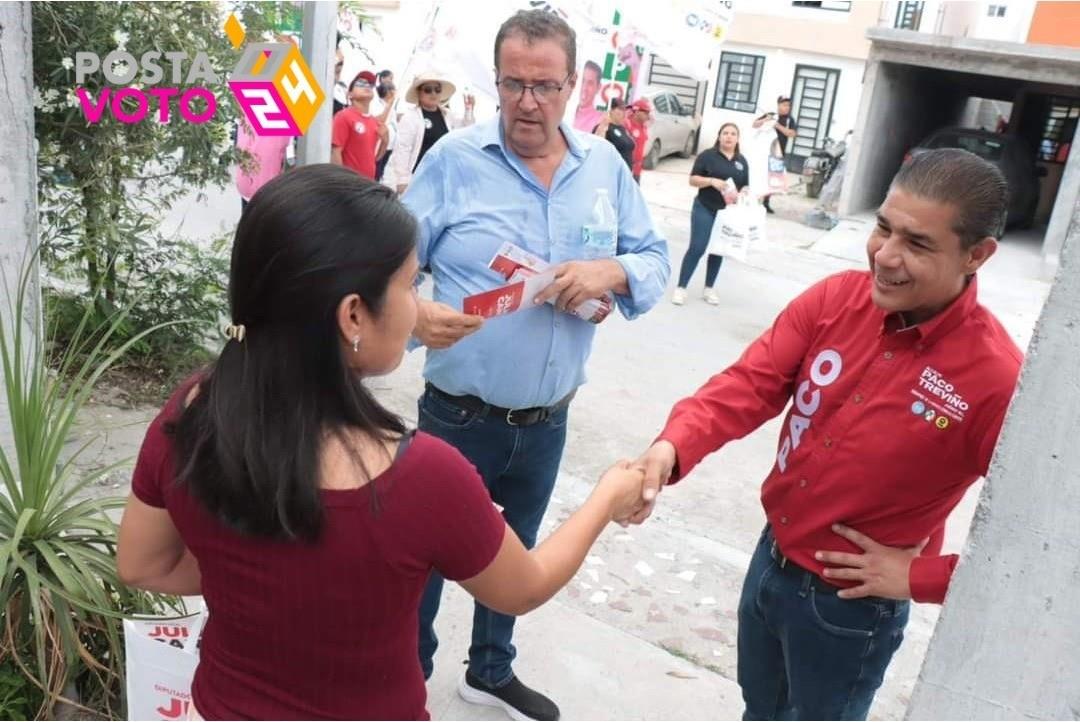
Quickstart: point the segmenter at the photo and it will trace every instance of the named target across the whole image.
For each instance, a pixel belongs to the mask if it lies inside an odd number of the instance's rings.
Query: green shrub
[[[118,578],[115,559],[117,526],[113,516],[125,503],[124,498],[96,498],[87,491],[92,484],[130,461],[126,460],[83,474],[75,462],[94,439],[71,453],[67,450],[74,424],[100,378],[129,350],[156,332],[178,325],[143,329],[118,346],[113,335],[128,322],[123,310],[106,319],[105,326],[95,325],[88,313],[77,325],[66,353],[55,356],[59,374],[49,369],[43,345],[31,330],[35,322],[32,271],[24,271],[18,289],[0,289],[11,302],[10,312],[0,317],[0,363],[11,438],[0,450],[0,588],[0,665],[13,669],[40,694],[24,693],[25,686],[9,685],[8,704],[29,705],[33,717],[49,717],[71,683],[79,693],[79,704],[89,713],[110,718],[120,713],[123,688],[122,618],[129,615],[162,613],[183,608],[178,600],[127,588]]]
[[[119,287],[119,299],[110,302],[102,293],[88,294],[52,287],[45,291],[45,317],[52,332],[48,352],[55,368],[55,359],[66,353],[75,352],[73,340],[85,317],[89,318],[88,328],[107,329],[109,319],[116,318],[119,306],[127,310],[112,332],[105,349],[112,350],[134,340],[124,357],[113,369],[109,380],[116,382],[116,375],[124,375],[120,385],[138,400],[156,401],[168,393],[179,380],[207,363],[212,356],[206,345],[218,342],[215,333],[228,313],[226,296],[228,265],[226,239],[222,238],[207,247],[184,241],[161,241],[146,246],[138,255],[134,268],[125,269],[126,277]],[[172,323],[152,334],[140,336],[139,331]]]

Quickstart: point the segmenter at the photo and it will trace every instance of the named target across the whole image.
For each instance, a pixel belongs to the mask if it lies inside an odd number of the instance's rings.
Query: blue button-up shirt
[[[591,221],[597,190],[605,187],[619,218],[616,259],[626,271],[630,295],[615,297],[618,308],[628,320],[648,311],[662,297],[670,271],[667,245],[654,228],[647,204],[624,161],[607,140],[577,133],[564,124],[560,128],[570,147],[548,190],[507,146],[499,118],[495,120],[446,135],[426,154],[403,199],[419,221],[418,257],[421,267],[429,267],[434,280],[434,299],[460,311],[465,297],[504,285],[505,279],[487,266],[502,244],[508,240],[553,264],[585,258],[581,227]],[[428,350],[424,375],[429,382],[451,395],[471,394],[499,407],[520,408],[552,405],[585,382],[585,366],[597,326],[546,304],[487,320],[481,329],[445,350]]]

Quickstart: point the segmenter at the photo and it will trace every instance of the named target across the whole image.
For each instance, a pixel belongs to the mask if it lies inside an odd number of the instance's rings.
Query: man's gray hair
[[[494,48],[494,58],[496,71],[498,71],[501,45],[506,38],[513,36],[523,36],[529,45],[540,40],[554,39],[560,42],[567,56],[568,73],[573,73],[576,68],[576,32],[557,13],[540,10],[523,10],[516,13],[502,24],[496,36]]]
[[[999,240],[1004,231],[1008,207],[1008,187],[1005,177],[997,167],[969,151],[949,148],[932,150],[919,153],[901,167],[893,179],[891,187],[898,187],[929,200],[953,205],[956,209],[956,220],[953,231],[960,237],[963,249],[969,248],[988,236]]]

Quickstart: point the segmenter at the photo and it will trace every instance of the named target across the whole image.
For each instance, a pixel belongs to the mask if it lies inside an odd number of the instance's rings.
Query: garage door
[[[702,113],[704,95],[701,91],[702,84],[693,78],[682,74],[661,58],[654,54],[651,57],[649,72],[646,85],[656,88],[663,88],[671,91],[678,96],[680,102],[684,107],[694,108],[695,112]]]
[[[685,108],[692,108],[699,116],[703,115],[705,96],[705,84],[681,73],[657,55],[652,54],[646,84],[647,86],[669,90],[677,96],[681,105]]]

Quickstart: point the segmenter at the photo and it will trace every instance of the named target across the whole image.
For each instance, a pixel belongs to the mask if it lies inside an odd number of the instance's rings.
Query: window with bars
[[[714,99],[714,107],[743,112],[752,113],[756,110],[765,57],[761,56],[730,52],[722,52]]]
[[[893,26],[898,29],[902,29],[919,30],[925,2],[899,2],[897,5],[897,11]]]
[[[1004,17],[1006,13],[1007,6],[1003,5],[989,5],[988,8],[987,16],[992,17]]]
[[[1050,109],[1044,127],[1040,144],[1038,157],[1040,161],[1056,163],[1065,163],[1065,148],[1072,142],[1080,115],[1080,99],[1055,97],[1051,101]]]
[[[851,8],[852,2],[831,1],[804,1],[794,0],[791,5],[796,7],[848,12]]]

